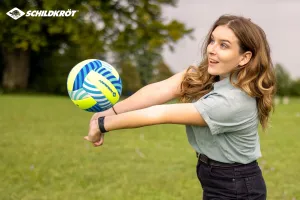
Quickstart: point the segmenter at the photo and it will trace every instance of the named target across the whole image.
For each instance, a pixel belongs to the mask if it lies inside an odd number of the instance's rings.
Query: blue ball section
[[[73,91],[82,88],[83,81],[87,74],[92,70],[96,71],[97,69],[101,69],[102,63],[100,61],[96,60],[96,61],[89,62],[89,63],[82,67],[82,68],[77,75],[75,80],[74,83],[73,87]]]
[[[71,99],[76,100],[84,99],[85,98],[89,97],[88,93],[83,89],[81,89],[83,88],[79,89],[75,91],[68,91],[69,95],[71,98]]]
[[[122,90],[122,83],[121,78],[117,79],[116,77],[112,75],[110,71],[106,70],[111,68],[111,66],[109,66],[105,63],[101,63],[101,66],[104,66],[97,69],[95,71],[103,76],[107,79],[114,85],[118,92],[119,96],[121,96]],[[99,60],[98,62],[100,62]]]
[[[93,109],[95,109],[100,108],[101,110],[98,109],[98,112],[108,109],[113,106],[110,102],[101,92],[98,88],[97,88],[91,83],[87,80],[85,80],[83,84],[83,90],[87,93],[98,103],[96,107],[94,105]],[[89,111],[89,109],[86,110]]]
[[[105,110],[103,109],[97,104],[92,107],[88,109],[85,109],[86,111],[91,112],[101,112]]]

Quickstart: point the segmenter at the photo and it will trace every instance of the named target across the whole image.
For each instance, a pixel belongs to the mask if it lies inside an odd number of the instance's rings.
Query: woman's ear
[[[247,64],[250,60],[252,56],[252,52],[250,51],[246,51],[248,52],[243,53],[241,61],[239,63],[240,66],[243,66]]]

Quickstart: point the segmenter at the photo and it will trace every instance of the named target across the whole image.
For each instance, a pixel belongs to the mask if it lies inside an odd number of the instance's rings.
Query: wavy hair
[[[225,25],[233,31],[238,40],[241,54],[247,51],[252,52],[252,56],[249,62],[243,66],[237,66],[230,74],[230,81],[235,87],[239,88],[245,92],[250,96],[256,98],[259,120],[264,132],[268,126],[269,117],[271,110],[274,110],[273,97],[276,90],[276,83],[273,65],[270,54],[270,48],[264,31],[249,19],[240,16],[226,15],[222,15],[213,25],[208,33],[202,46],[202,60],[199,66],[190,66],[185,73],[181,86],[181,92],[179,100],[184,103],[191,102],[200,98],[204,95],[210,92],[213,88],[213,83],[219,80],[219,76],[215,75],[210,75],[208,72],[208,66],[207,47],[210,41],[211,35],[215,28],[221,25]],[[235,84],[232,80],[233,74],[237,78]]]

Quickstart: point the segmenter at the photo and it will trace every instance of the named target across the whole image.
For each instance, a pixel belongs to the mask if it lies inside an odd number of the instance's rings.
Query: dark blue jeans
[[[220,167],[213,166],[206,164],[199,160],[198,159],[197,170],[197,175],[203,189],[203,200],[218,200],[222,199],[231,200],[265,200],[267,192],[265,182],[260,169],[256,161],[245,165]]]

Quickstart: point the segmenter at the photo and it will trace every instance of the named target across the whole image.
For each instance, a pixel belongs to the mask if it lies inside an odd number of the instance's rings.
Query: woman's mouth
[[[219,63],[219,62],[213,59],[209,59],[209,65],[215,65]]]

